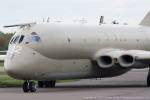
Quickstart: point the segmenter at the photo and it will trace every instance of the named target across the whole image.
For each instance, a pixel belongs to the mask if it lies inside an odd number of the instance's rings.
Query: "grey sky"
[[[150,9],[150,0],[1,0],[0,13],[1,13],[0,22],[0,28],[2,31],[6,31],[2,28],[3,25],[8,24],[13,24],[38,20],[42,20],[43,17],[49,17],[53,19],[73,20],[83,18],[83,17],[87,19],[89,23],[93,23],[97,24],[99,17],[99,16],[104,15],[105,17],[105,21],[109,24],[112,20],[116,19],[121,22],[127,22],[132,24],[136,24],[140,22],[141,20]]]

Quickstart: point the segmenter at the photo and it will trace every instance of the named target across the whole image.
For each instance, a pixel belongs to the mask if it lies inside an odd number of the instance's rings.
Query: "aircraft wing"
[[[150,64],[150,51],[138,50],[129,50],[109,49],[110,50],[106,49],[108,50],[102,50],[95,54],[94,58],[99,66],[103,68],[109,68],[111,67],[119,64],[121,67],[128,68],[145,68],[149,66]]]
[[[130,66],[135,63],[140,63],[147,64],[149,67],[150,61],[150,51],[138,50],[129,50],[125,52],[120,56],[119,61],[120,59],[120,65],[125,66],[129,66],[130,64]]]

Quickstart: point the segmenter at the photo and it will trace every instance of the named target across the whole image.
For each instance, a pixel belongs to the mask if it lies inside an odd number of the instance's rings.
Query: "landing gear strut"
[[[36,83],[32,81],[25,81],[23,84],[23,91],[26,93],[30,91],[31,92],[36,92]]]
[[[150,67],[149,69],[147,79],[147,86],[150,87]]]
[[[54,80],[50,81],[38,81],[38,87],[42,88],[55,87],[56,81]]]

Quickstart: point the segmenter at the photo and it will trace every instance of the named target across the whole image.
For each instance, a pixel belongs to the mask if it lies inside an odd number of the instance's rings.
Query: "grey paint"
[[[14,36],[15,37],[19,35],[25,35],[25,38],[21,44],[18,43],[14,44],[10,44],[5,61],[5,69],[7,73],[11,76],[15,78],[26,80],[48,80],[82,78],[106,77],[111,77],[120,75],[125,73],[130,70],[133,66],[129,68],[124,68],[118,63],[114,65],[109,68],[103,68],[97,64],[97,60],[101,55],[108,54],[112,57],[118,58],[124,53],[117,53],[112,51],[123,51],[128,53],[128,50],[132,50],[134,55],[144,53],[141,55],[146,55],[142,50],[149,52],[150,48],[150,28],[142,25],[133,26],[119,25],[110,25],[112,26],[106,25],[96,26],[80,25],[76,25],[54,24],[35,24],[30,27],[28,26],[23,28],[17,32]],[[40,42],[32,42],[31,32],[36,32],[41,38]],[[142,64],[141,69],[149,66]],[[146,56],[140,56],[144,61]],[[146,58],[150,58],[150,55],[147,55]],[[139,50],[139,52],[136,51]]]

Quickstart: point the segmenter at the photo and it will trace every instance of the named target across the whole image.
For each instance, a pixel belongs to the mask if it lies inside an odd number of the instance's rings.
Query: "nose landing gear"
[[[35,82],[33,81],[26,81],[24,82],[22,87],[24,92],[26,93],[31,92],[36,92],[37,88],[37,86]],[[54,80],[50,80],[52,81],[38,81],[38,87],[42,88],[46,88],[55,87],[56,81]]]
[[[23,84],[23,91],[26,93],[30,91],[31,92],[36,92],[36,87],[37,87],[35,82],[31,81],[25,81]]]

